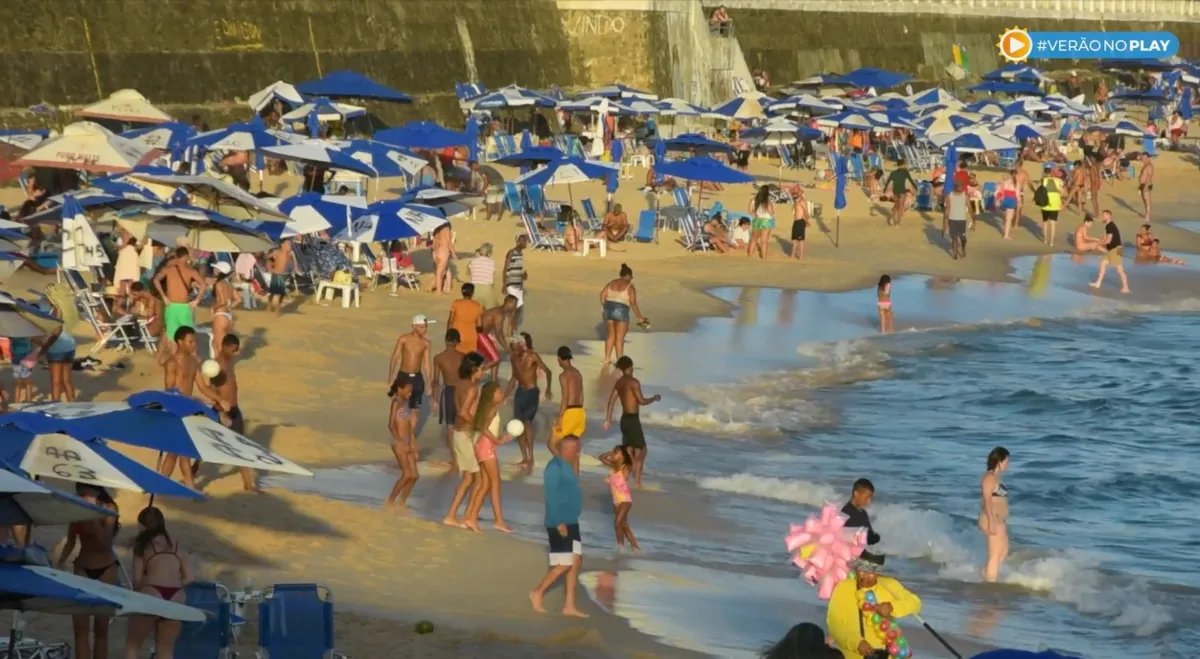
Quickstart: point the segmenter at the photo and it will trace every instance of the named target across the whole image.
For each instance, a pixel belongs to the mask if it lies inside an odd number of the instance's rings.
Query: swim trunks
[[[477,338],[477,349],[480,355],[488,362],[494,362],[500,360],[500,353],[495,341],[489,333],[480,333]]]
[[[439,425],[452,425],[457,417],[457,412],[455,392],[455,387],[447,385],[443,387],[441,393],[438,420]]]
[[[224,414],[229,418],[229,429],[239,434],[244,434],[245,428],[244,418],[239,407],[235,406]],[[213,411],[218,413],[218,415],[223,414],[217,406],[212,406]]]
[[[948,220],[948,228],[951,239],[966,239],[967,224],[966,220]]]
[[[408,373],[411,385],[411,392],[409,398],[409,407],[415,410],[420,408],[423,400],[423,396],[425,388],[425,383],[422,372]]]
[[[174,340],[176,331],[182,327],[194,327],[194,318],[193,309],[188,303],[171,303],[165,306],[163,314],[166,336],[168,340]]]
[[[558,529],[553,527],[547,527],[549,550],[549,562],[551,566],[561,566],[565,567],[573,565],[576,556],[582,556],[582,543],[579,524],[566,525],[567,532],[565,536],[559,534]]]
[[[806,233],[807,223],[803,220],[794,220],[791,229],[791,240],[796,241],[804,241],[806,238]]]
[[[536,387],[526,389],[518,386],[513,397],[513,412],[514,418],[527,424],[533,421],[536,415],[540,401],[540,390]]]
[[[586,412],[582,406],[570,406],[563,411],[558,420],[557,429],[554,433],[554,438],[559,439],[566,436],[574,436],[580,439],[586,430]]]
[[[1152,191],[1153,189],[1153,184],[1139,184],[1139,191]]]
[[[479,472],[480,468],[478,460],[476,457],[473,438],[474,433],[461,431],[456,429],[452,434],[452,449],[455,461],[460,470],[469,473],[474,473]]]
[[[268,291],[270,295],[278,296],[282,296],[286,295],[286,279],[285,275],[275,273],[271,273],[269,276]]]
[[[629,305],[620,302],[612,301],[605,301],[603,304],[603,321],[630,323],[631,311]]]
[[[621,418],[619,424],[622,437],[622,445],[626,447],[637,449],[645,449],[647,446],[639,415],[635,413],[634,414],[624,413]]]

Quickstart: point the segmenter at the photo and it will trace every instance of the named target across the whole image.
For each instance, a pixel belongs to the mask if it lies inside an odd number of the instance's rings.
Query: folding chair
[[[519,188],[514,182],[504,182],[504,202],[507,210],[513,213],[520,213],[524,210],[524,206]]]
[[[94,355],[102,349],[114,343],[118,350],[128,350],[131,354],[134,350],[131,340],[131,336],[141,337],[141,329],[135,317],[131,314],[124,315],[112,322],[101,322],[90,310],[84,315],[97,333],[98,339],[89,352],[89,356]]]
[[[848,162],[849,166],[849,175],[851,179],[860,182],[865,181],[864,161],[861,153],[852,154]]]
[[[232,615],[230,594],[223,585],[212,582],[193,582],[185,586],[186,605],[203,611],[208,614],[203,622],[194,622],[184,623],[175,646],[174,656],[178,659],[225,659],[231,656],[230,644]]]
[[[259,618],[259,648],[256,655],[259,659],[345,659],[343,655],[335,651],[333,595],[328,588],[314,584],[278,584],[267,589],[258,608]]]
[[[551,251],[558,249],[565,249],[565,245],[561,236],[557,234],[548,232],[540,228],[528,213],[523,212],[521,215],[523,224],[531,243],[530,246],[536,249],[541,249]]]
[[[584,198],[581,203],[589,231],[600,231],[603,225],[603,220],[597,216],[591,198]]]
[[[933,211],[933,201],[932,186],[930,182],[926,181],[919,182],[914,205],[914,209],[920,211]]]
[[[712,248],[708,238],[704,234],[700,219],[692,213],[681,221],[681,227],[683,235],[684,248],[690,251],[707,251]]]
[[[998,186],[996,182],[989,181],[984,183],[981,189],[983,209],[987,211],[992,211],[996,210],[995,203],[995,197]]]
[[[658,243],[657,226],[657,212],[648,209],[640,211],[638,223],[634,236],[634,240],[645,243],[653,242]]]

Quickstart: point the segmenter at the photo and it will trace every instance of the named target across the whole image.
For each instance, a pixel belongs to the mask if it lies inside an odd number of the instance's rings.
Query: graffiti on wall
[[[224,51],[260,50],[264,47],[260,27],[252,21],[220,18],[214,21],[215,50]]]
[[[613,16],[600,12],[566,12],[562,18],[562,22],[565,33],[573,37],[580,37],[618,35],[625,32],[627,25],[626,20],[620,16]]]

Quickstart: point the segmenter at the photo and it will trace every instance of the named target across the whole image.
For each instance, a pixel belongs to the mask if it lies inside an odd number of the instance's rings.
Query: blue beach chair
[[[229,656],[232,617],[230,600],[228,590],[222,585],[212,582],[192,582],[185,587],[186,605],[204,611],[207,615],[205,622],[191,622],[183,624],[180,634],[175,646],[175,658],[180,659],[224,659]]]
[[[981,190],[982,200],[983,206],[986,211],[992,211],[996,210],[995,205],[995,197],[998,186],[996,182],[989,181],[984,183]]]
[[[658,243],[658,238],[656,229],[657,221],[657,214],[652,210],[647,209],[640,212],[638,223],[634,239],[639,242],[646,243],[653,242]]]
[[[933,202],[932,185],[927,181],[919,182],[914,206],[915,210],[922,211],[933,211]]]
[[[589,198],[584,198],[581,203],[589,230],[598,231],[602,228],[602,219],[597,216],[592,200]]]
[[[531,215],[526,212],[522,212],[521,215],[523,224],[530,242],[530,248],[552,251],[559,249],[566,249],[561,235],[543,230],[535,221]]]
[[[334,625],[334,609],[332,593],[327,588],[314,584],[278,584],[268,589],[259,608],[259,648],[256,655],[259,659],[342,659],[345,655],[335,652]]]
[[[867,156],[867,165],[871,170],[879,169],[883,169],[883,162],[882,158],[878,152],[872,151]]]
[[[504,203],[507,210],[513,213],[521,213],[524,209],[519,188],[514,182],[504,182]]]
[[[865,181],[864,163],[862,153],[854,153],[849,160],[849,174],[851,179],[860,182]]]

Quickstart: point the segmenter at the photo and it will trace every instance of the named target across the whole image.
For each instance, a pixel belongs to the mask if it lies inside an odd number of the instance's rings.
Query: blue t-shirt
[[[28,338],[10,338],[11,361],[14,365],[19,362],[27,356],[33,351],[33,346],[32,341]]]
[[[582,494],[577,476],[570,464],[558,457],[553,457],[544,469],[545,527],[552,528],[563,524],[570,525],[577,525],[582,511]]]

